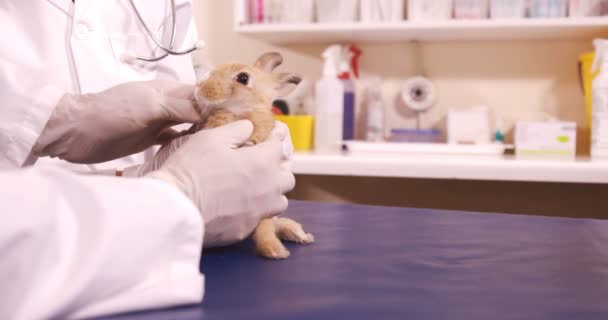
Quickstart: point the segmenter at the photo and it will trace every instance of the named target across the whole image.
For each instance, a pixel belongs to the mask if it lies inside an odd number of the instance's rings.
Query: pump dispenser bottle
[[[322,78],[315,83],[315,100],[316,104],[315,117],[314,140],[315,150],[320,151],[339,150],[342,140],[343,128],[344,85],[338,78],[338,69],[341,56],[341,46],[335,45],[326,49],[322,55],[324,62]]]

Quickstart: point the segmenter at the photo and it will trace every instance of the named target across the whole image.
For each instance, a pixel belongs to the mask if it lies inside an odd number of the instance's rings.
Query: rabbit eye
[[[239,73],[236,77],[236,81],[244,85],[248,85],[249,80],[249,76],[248,74],[243,72],[244,73]]]

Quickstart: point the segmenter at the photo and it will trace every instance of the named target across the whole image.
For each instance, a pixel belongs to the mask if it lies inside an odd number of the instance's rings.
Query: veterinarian
[[[278,124],[269,140],[253,147],[239,148],[252,132],[252,123],[243,121],[173,140],[168,146],[173,152],[162,166],[155,160],[151,147],[160,142],[170,140],[176,132],[167,129],[179,124],[198,121],[205,110],[196,109],[191,102],[195,78],[190,53],[177,52],[197,45],[191,1],[135,0],[37,0],[0,0],[0,26],[5,38],[0,45],[0,265],[0,319],[80,318],[200,302],[204,293],[204,276],[199,273],[200,248],[230,244],[246,238],[261,219],[280,213],[287,208],[286,193],[294,187],[294,177],[287,166],[292,148],[287,127]],[[179,54],[168,54],[155,43],[146,30],[159,37],[162,45]]]

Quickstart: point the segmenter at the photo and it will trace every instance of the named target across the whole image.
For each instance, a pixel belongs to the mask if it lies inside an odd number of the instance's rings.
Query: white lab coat
[[[66,170],[53,167],[38,166],[15,172],[0,171],[0,320],[86,318],[122,312],[200,302],[203,296],[204,279],[198,269],[203,233],[203,225],[196,208],[182,193],[164,182],[151,179],[124,179],[118,183],[119,178],[77,175]]]
[[[85,93],[98,92],[123,82],[159,79],[165,79],[194,83],[195,76],[191,55],[171,56],[159,62],[151,63],[138,62],[130,63],[122,61],[126,53],[149,56],[160,52],[147,35],[127,0],[77,0],[74,5],[71,0],[0,0],[0,26],[5,38],[0,44],[0,151],[0,168],[17,167],[23,165],[61,95],[65,93]],[[170,0],[134,0],[146,23],[166,43],[170,43],[171,21]],[[185,48],[193,45],[197,38],[190,0],[176,0],[177,14],[176,48]],[[79,170],[93,169],[97,170],[121,168],[143,162],[146,156],[151,157],[149,152],[102,164],[90,166],[73,165],[66,162],[47,158],[36,159],[40,162],[51,163]]]
[[[203,236],[203,224],[199,214],[190,201],[169,186],[147,179],[132,180],[116,178],[76,175],[55,167],[59,164],[80,171],[83,167],[52,159],[39,159],[34,168],[18,172],[1,170],[19,167],[24,163],[58,100],[65,92],[76,93],[97,92],[123,82],[156,79],[168,79],[192,83],[195,77],[190,56],[171,56],[159,62],[130,64],[120,60],[124,54],[151,55],[155,49],[133,12],[127,0],[77,0],[75,5],[69,0],[0,0],[0,26],[4,39],[0,44],[0,220],[0,319],[28,319],[86,317],[145,308],[170,306],[201,301],[203,294],[203,277],[197,270]],[[134,0],[149,26],[168,43],[171,24],[170,0]],[[190,0],[177,0],[176,48],[193,46],[196,36]],[[89,167],[96,170],[123,167],[143,162],[144,154]],[[51,163],[55,168],[44,168]]]

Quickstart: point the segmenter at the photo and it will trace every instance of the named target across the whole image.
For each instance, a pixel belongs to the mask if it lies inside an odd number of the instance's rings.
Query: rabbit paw
[[[254,133],[249,139],[247,142],[248,144],[255,145],[260,143],[264,141],[264,137],[257,135]]]
[[[284,246],[283,244],[278,241],[277,242],[267,243],[263,245],[258,246],[258,251],[260,255],[266,258],[278,260],[285,259],[289,257],[290,253]]]
[[[310,244],[314,243],[315,240],[314,235],[310,234],[312,233],[297,232],[290,235],[288,234],[282,239],[295,242],[299,244]]]
[[[288,218],[278,218],[276,221],[276,225],[278,230],[278,234],[279,238],[283,240],[295,242],[301,244],[312,244],[315,240],[314,236],[310,233],[306,233],[303,229],[301,225],[293,220]]]

